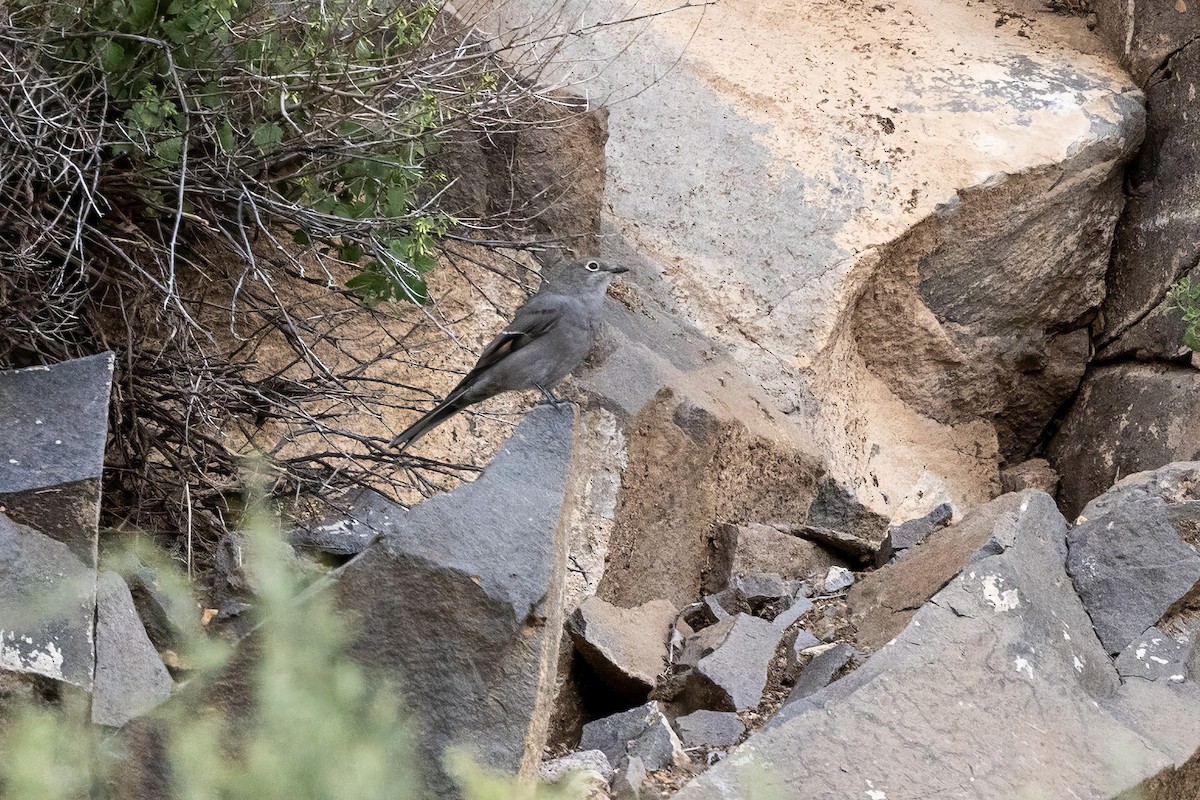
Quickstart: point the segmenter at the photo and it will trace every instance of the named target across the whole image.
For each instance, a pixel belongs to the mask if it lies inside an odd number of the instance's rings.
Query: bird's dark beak
[[[613,274],[620,274],[625,273],[630,271],[630,268],[622,266],[615,266],[610,268],[610,272]]]

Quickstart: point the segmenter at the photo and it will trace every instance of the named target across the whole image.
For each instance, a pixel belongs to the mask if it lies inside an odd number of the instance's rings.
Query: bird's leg
[[[561,400],[556,396],[547,388],[539,384],[535,384],[536,388],[542,393],[551,406],[557,410],[561,408]]]

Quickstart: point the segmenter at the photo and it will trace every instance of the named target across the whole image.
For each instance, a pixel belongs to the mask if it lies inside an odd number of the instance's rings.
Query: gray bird
[[[608,287],[614,275],[629,271],[627,267],[613,266],[594,257],[560,265],[537,292],[516,313],[511,323],[485,347],[477,363],[443,401],[392,440],[390,447],[400,446],[401,452],[422,436],[462,409],[505,391],[538,389],[553,403],[558,402],[550,390],[582,362],[594,344],[600,329],[601,308]]]

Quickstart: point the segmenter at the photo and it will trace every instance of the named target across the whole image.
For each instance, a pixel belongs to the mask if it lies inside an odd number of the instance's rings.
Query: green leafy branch
[[[1186,326],[1184,334],[1184,344],[1194,351],[1200,352],[1200,281],[1194,281],[1189,277],[1184,277],[1171,288],[1168,296],[1172,307],[1181,311],[1183,321]]]

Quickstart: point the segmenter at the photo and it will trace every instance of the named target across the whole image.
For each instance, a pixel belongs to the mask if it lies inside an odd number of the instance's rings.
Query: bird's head
[[[570,290],[581,291],[605,291],[614,276],[629,271],[628,267],[618,265],[593,257],[559,263],[548,276],[548,281],[556,291]]]

